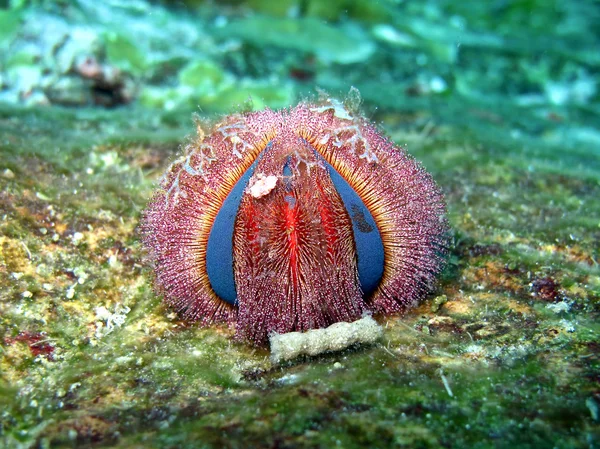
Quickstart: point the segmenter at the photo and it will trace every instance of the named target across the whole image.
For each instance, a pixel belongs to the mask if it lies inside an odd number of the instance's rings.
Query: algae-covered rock
[[[315,0],[285,0],[275,2],[271,0],[247,0],[243,2],[257,12],[273,16],[282,17],[288,17],[300,14],[310,17],[314,17],[322,20],[335,21],[343,17],[350,17],[358,21],[371,22],[377,22],[388,19],[391,13],[388,4],[384,1],[372,2],[368,2],[357,0],[331,0],[327,1]]]
[[[40,58],[41,54],[40,50],[35,46],[27,46],[29,47],[18,50],[13,53],[7,55],[4,60],[4,64],[7,69],[23,66],[32,66]]]
[[[137,46],[135,42],[123,34],[115,32],[109,32],[104,37],[106,52],[108,60],[117,67],[125,71],[138,75],[142,74],[144,70],[148,65],[142,49]]]
[[[295,99],[295,90],[292,84],[280,85],[273,85],[269,83],[257,83],[248,81],[237,85],[233,85],[223,90],[212,95],[192,97],[192,101],[196,100],[199,106],[209,111],[218,112],[230,112],[240,108],[244,109],[259,110],[269,107],[275,109],[289,106]]]
[[[18,10],[5,10],[1,9],[0,12],[0,49],[6,49],[19,30],[21,15]]]
[[[207,113],[225,113],[237,110],[259,110],[269,107],[275,109],[284,107],[292,104],[295,98],[295,90],[292,84],[278,86],[249,80],[235,85],[232,79],[228,77],[219,85],[211,85],[212,80],[196,86],[183,85],[173,88],[167,88],[147,86],[143,89],[140,95],[140,102],[146,106],[171,110],[182,108],[186,110],[193,110],[198,108]]]
[[[180,71],[178,75],[179,82],[183,85],[188,86],[199,91],[210,91],[215,89],[226,79],[226,74],[219,65],[212,61],[208,60],[194,60],[196,61],[191,61],[184,67]]]
[[[325,63],[351,64],[367,60],[373,53],[375,49],[374,45],[363,30],[355,25],[348,24],[344,27],[335,27],[327,24],[315,18],[303,18],[297,19],[281,18],[256,15],[244,19],[235,20],[218,30],[220,36],[237,37],[257,45],[270,46],[296,50],[314,55]]]
[[[161,108],[167,110],[172,110],[186,103],[192,89],[186,89],[182,92],[177,88],[168,88],[152,86],[145,86],[141,91],[138,100],[142,106],[156,108]]]

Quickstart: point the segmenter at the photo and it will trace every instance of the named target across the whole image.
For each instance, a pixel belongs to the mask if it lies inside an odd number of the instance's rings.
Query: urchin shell
[[[229,115],[184,147],[184,155],[169,167],[143,216],[141,229],[156,270],[156,284],[168,302],[186,319],[206,324],[217,322],[236,323],[238,337],[263,345],[271,332],[281,333],[327,326],[335,322],[356,320],[366,311],[389,314],[405,310],[430,291],[443,265],[448,240],[443,196],[429,174],[413,158],[382,135],[378,128],[333,99],[317,104],[303,103],[292,109]],[[346,191],[357,198],[349,200]],[[376,241],[382,247],[379,256]]]

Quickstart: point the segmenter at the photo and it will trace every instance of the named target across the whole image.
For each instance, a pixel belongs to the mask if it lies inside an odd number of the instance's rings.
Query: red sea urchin
[[[377,128],[333,99],[317,104],[303,103],[289,110],[233,114],[216,123],[208,135],[201,134],[185,148],[185,155],[171,166],[144,214],[141,226],[145,244],[155,262],[156,282],[166,299],[184,318],[206,324],[218,322],[237,322],[237,337],[263,345],[271,332],[282,333],[324,327],[333,323],[358,319],[365,311],[394,314],[410,306],[430,290],[442,266],[447,244],[447,226],[443,196],[428,173],[413,159],[378,132]]]

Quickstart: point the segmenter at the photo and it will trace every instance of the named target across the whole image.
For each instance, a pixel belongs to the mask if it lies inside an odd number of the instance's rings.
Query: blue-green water
[[[596,448],[600,439],[599,251],[600,231],[600,6],[596,1],[382,2],[341,1],[232,1],[228,2],[56,1],[0,1],[0,441],[0,447],[509,447]],[[232,341],[233,330],[219,326],[202,329],[179,320],[152,289],[153,275],[138,239],[139,216],[163,171],[178,157],[180,144],[195,132],[194,113],[205,130],[223,114],[290,106],[307,99],[345,98],[354,86],[360,93],[363,113],[425,165],[446,195],[453,244],[441,284],[421,305],[402,316],[378,317],[385,330],[382,342],[278,366],[271,365],[268,352]]]

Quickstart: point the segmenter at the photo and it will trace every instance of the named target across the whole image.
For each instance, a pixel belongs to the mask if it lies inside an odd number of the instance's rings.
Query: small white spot
[[[119,268],[120,264],[118,258],[116,254],[111,254],[108,259],[107,261],[109,266],[113,269]]]
[[[441,93],[446,91],[447,89],[447,84],[444,79],[438,76],[434,76],[430,81],[430,86],[429,86],[432,92],[437,93]]]
[[[80,241],[84,238],[84,235],[80,232],[75,232],[72,236],[71,238],[74,245],[78,245]]]

